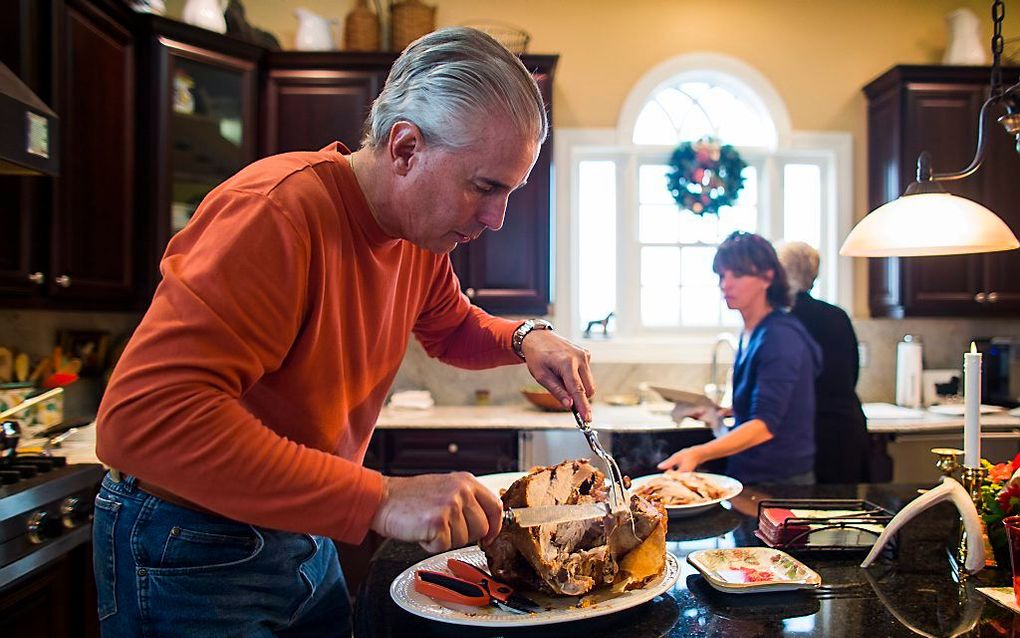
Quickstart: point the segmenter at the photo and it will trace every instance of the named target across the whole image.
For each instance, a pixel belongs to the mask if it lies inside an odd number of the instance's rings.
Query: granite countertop
[[[637,638],[667,636],[724,636],[728,637],[789,636],[859,637],[864,636],[1004,636],[1020,630],[1020,618],[974,590],[978,586],[1002,586],[1010,584],[1007,572],[989,568],[958,586],[945,551],[956,518],[951,505],[938,505],[902,530],[897,558],[883,559],[865,571],[858,566],[864,554],[810,554],[797,556],[821,575],[824,586],[818,590],[765,594],[724,594],[715,590],[683,559],[692,551],[706,548],[762,545],[752,534],[756,526],[756,500],[763,497],[828,497],[863,498],[896,511],[916,495],[917,486],[886,484],[850,486],[773,487],[771,495],[747,490],[733,501],[732,509],[720,507],[694,518],[674,519],[669,526],[668,549],[680,559],[684,569],[676,585],[670,592],[638,607],[612,615],[579,622],[540,627],[484,630],[451,625],[418,618],[397,607],[388,594],[389,585],[400,572],[427,556],[417,545],[386,540],[373,558],[368,578],[358,594],[355,615],[355,634],[384,638],[400,636],[533,637]]]
[[[425,410],[400,409],[387,407],[382,410],[376,426],[381,429],[461,429],[572,430],[577,426],[571,413],[545,412],[526,404],[497,406],[438,406]],[[707,426],[703,422],[686,418],[681,425],[675,424],[670,416],[672,403],[643,404],[636,406],[613,406],[595,403],[593,423],[598,430],[608,433],[630,433],[704,430]],[[869,433],[900,435],[962,432],[964,419],[922,411],[920,415],[894,419],[868,419]],[[54,453],[67,456],[70,463],[95,463],[95,426],[91,425],[80,429],[60,445]],[[1005,412],[981,415],[983,431],[1015,432],[1020,436],[1020,419]],[[42,443],[38,441],[23,441],[23,445]]]
[[[933,412],[929,410],[918,410],[908,416],[893,418],[868,418],[868,429],[870,433],[895,433],[899,434],[920,433],[932,433],[962,431],[964,420],[962,416],[949,416]],[[1020,427],[1020,418],[1013,416],[1006,411],[983,414],[979,417],[983,431],[1017,431]]]
[[[466,428],[471,429],[517,429],[521,430],[574,429],[576,425],[571,413],[545,412],[526,404],[493,406],[437,406],[424,410],[385,407],[381,413],[376,427],[396,429],[412,428],[435,429]],[[599,431],[625,433],[675,431],[679,429],[704,429],[705,423],[688,418],[678,427],[670,417],[671,403],[644,404],[636,406],[613,406],[597,403],[593,405],[594,415],[593,424]],[[942,415],[923,410],[902,418],[872,418],[868,420],[868,431],[875,434],[892,434],[929,433],[962,431],[964,418]],[[1020,419],[1005,412],[981,415],[982,427],[989,431],[1008,431],[1020,428]]]
[[[383,409],[377,422],[378,428],[413,428],[436,429],[465,428],[471,429],[570,430],[578,428],[571,412],[553,412],[543,411],[526,404],[492,406],[436,406],[425,410],[387,407]],[[593,424],[599,431],[614,432],[639,432],[672,431],[685,428],[702,429],[706,427],[702,422],[687,418],[681,426],[674,423],[670,415],[673,403],[633,406],[613,406],[602,404],[593,404]]]

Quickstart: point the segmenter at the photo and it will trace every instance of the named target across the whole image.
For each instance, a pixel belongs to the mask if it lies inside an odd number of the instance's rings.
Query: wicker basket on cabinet
[[[346,51],[380,51],[380,20],[378,15],[369,8],[368,0],[357,0],[355,6],[346,16],[344,32],[344,46]]]
[[[390,5],[391,48],[395,51],[402,51],[412,42],[435,29],[435,18],[436,8],[425,4],[419,0],[405,0]]]

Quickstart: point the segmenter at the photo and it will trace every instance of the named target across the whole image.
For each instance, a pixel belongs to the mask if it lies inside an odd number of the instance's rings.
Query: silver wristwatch
[[[514,332],[512,338],[512,350],[523,360],[525,360],[522,347],[524,338],[533,330],[554,330],[551,323],[542,319],[530,319],[523,322]]]

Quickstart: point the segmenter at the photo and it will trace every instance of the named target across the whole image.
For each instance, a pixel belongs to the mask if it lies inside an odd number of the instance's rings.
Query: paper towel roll
[[[922,345],[919,339],[907,334],[897,347],[896,394],[896,403],[901,406],[913,408],[921,407],[922,391]]]

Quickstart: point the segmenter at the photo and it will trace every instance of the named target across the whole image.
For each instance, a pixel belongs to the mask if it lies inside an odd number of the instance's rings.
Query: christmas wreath
[[[674,150],[669,162],[670,169],[667,173],[667,187],[680,208],[701,215],[709,213],[718,215],[720,207],[733,205],[743,185],[744,178],[742,172],[747,165],[733,146],[720,144],[716,139],[706,137],[693,142],[685,142]]]

